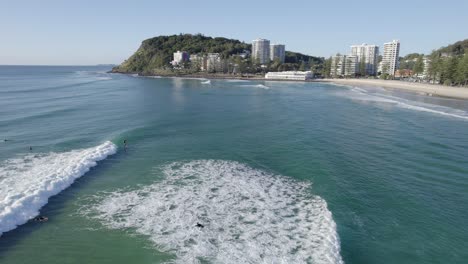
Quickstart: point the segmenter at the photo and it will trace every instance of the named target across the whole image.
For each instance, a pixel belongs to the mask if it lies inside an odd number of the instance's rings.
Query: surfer
[[[124,148],[127,149],[127,141],[125,138],[123,142],[124,144]]]
[[[197,222],[196,227],[203,228],[204,228],[204,225],[201,224]]]
[[[39,222],[44,222],[48,221],[48,217],[44,216],[39,216],[35,218],[34,217],[34,221]]]
[[[31,147],[30,145],[29,150],[32,151],[32,146]]]

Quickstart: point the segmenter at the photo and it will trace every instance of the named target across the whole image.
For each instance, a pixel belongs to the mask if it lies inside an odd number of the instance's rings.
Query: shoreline
[[[328,83],[340,85],[371,87],[379,87],[392,90],[400,90],[415,93],[421,95],[457,99],[468,100],[468,88],[462,87],[452,87],[426,83],[416,83],[393,80],[367,79],[322,79],[300,80],[268,79],[265,78],[258,75],[241,75],[219,74],[174,74],[152,75],[141,75],[138,73],[132,73],[112,72],[109,73],[115,73],[127,75],[137,75],[140,77],[155,78],[184,78],[222,80],[234,80],[257,81],[289,82],[301,82],[308,83],[312,82],[321,83]]]
[[[323,79],[319,82],[338,84],[339,85],[343,85],[371,87],[381,87],[385,89],[396,90],[401,90],[416,93],[421,95],[432,96],[457,99],[468,100],[468,88],[462,87],[452,87],[433,84],[425,83],[416,83],[392,80],[364,79]]]
[[[219,74],[173,74],[151,75],[144,75],[137,73],[130,73],[114,72],[110,71],[107,73],[118,74],[122,74],[126,75],[150,78],[178,78],[191,79],[226,80],[234,80],[257,81],[267,81],[290,82],[321,82],[321,79],[299,80],[272,79],[267,79],[264,77],[257,75],[241,75]]]

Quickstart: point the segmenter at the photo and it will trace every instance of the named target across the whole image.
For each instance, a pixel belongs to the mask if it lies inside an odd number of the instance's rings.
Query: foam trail
[[[20,158],[11,159],[4,162],[0,167],[0,236],[5,232],[9,231],[25,223],[39,214],[39,210],[48,202],[49,197],[57,194],[68,187],[78,178],[85,174],[92,167],[97,165],[96,162],[104,159],[108,156],[116,153],[118,147],[109,141],[98,146],[90,148],[61,153],[35,154],[30,154]]]
[[[211,80],[206,80],[204,81],[200,82],[203,84],[211,84]]]
[[[255,85],[242,85],[240,86],[247,87],[251,87],[265,89],[269,89],[271,88],[262,84],[257,84]]]
[[[225,82],[238,83],[243,83],[250,82],[249,80],[239,79],[224,79]]]
[[[468,112],[448,107],[413,101],[393,96],[376,93],[371,93],[364,89],[357,87],[351,87],[350,91],[354,93],[349,98],[361,101],[366,101],[380,103],[384,103],[396,106],[402,108],[417,111],[425,112],[439,115],[448,117],[461,119],[468,120]]]
[[[159,250],[177,255],[174,263],[343,263],[340,253],[340,245],[335,223],[325,201],[321,198],[310,194],[308,184],[252,168],[238,162],[214,160],[200,160],[187,162],[173,163],[156,170],[156,174],[165,176],[162,181],[132,190],[121,190],[111,193],[102,193],[92,197],[87,203],[95,206],[83,208],[81,212],[88,217],[97,219],[109,228],[126,230],[147,236]],[[195,226],[198,221],[206,227],[200,228]]]

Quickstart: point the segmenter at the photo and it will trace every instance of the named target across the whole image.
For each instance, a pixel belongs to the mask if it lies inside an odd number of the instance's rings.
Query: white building
[[[189,56],[188,52],[182,51],[178,51],[174,53],[173,54],[173,61],[170,63],[174,66],[178,65],[184,62],[189,61]]]
[[[268,72],[265,76],[266,79],[285,80],[301,80],[303,81],[308,80],[313,78],[313,73],[310,71],[284,71],[282,72]]]
[[[280,62],[283,63],[285,62],[285,45],[279,44],[273,44],[271,45],[270,46],[270,60],[273,61],[278,58]]]
[[[424,65],[423,72],[423,78],[427,78],[429,77],[429,73],[431,61],[429,57],[428,56],[424,56],[423,61]]]
[[[384,51],[382,59],[382,73],[387,73],[391,75],[394,75],[396,70],[399,68],[399,58],[400,42],[397,40],[393,40],[392,42],[384,43]]]
[[[208,53],[206,59],[206,70],[210,72],[223,72],[224,69],[221,57],[219,53]]]
[[[379,47],[375,45],[370,45],[363,43],[365,44],[359,45],[352,45],[351,48],[351,54],[349,55],[357,56],[358,61],[357,62],[359,65],[364,62],[365,67],[365,71],[366,75],[375,75],[377,74]],[[359,67],[357,72],[361,71],[360,70]]]
[[[270,41],[265,39],[257,39],[252,41],[252,58],[256,61],[258,60],[260,64],[265,64],[269,62],[270,58]]]
[[[199,54],[192,55],[191,53],[190,58],[190,60],[192,64],[192,67],[197,68],[201,71],[205,71],[207,68],[207,57]]]
[[[330,74],[335,77],[342,76],[349,76],[354,77],[358,71],[358,56],[352,55],[342,55],[338,54],[332,57]]]

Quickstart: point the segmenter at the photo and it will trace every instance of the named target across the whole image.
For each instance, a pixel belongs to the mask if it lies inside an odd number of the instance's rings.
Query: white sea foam
[[[33,154],[29,154],[22,157],[8,160],[2,163],[0,167],[0,236],[4,232],[14,229],[18,226],[25,223],[39,214],[40,208],[47,204],[49,197],[57,194],[71,185],[75,180],[83,175],[99,161],[116,152],[117,148],[114,144],[108,141],[96,147],[61,153]]]
[[[340,245],[335,223],[325,201],[321,198],[310,193],[308,184],[252,168],[237,162],[213,160],[200,160],[187,162],[175,163],[156,169],[156,174],[163,173],[164,180],[133,190],[122,190],[111,193],[102,193],[90,198],[89,204],[96,204],[81,211],[85,216],[100,220],[107,228],[122,229],[147,236],[159,250],[177,255],[174,263],[343,263],[340,253]],[[204,228],[195,227],[197,223],[203,224]]]
[[[211,80],[205,80],[200,83],[204,84],[211,84]]]
[[[256,88],[267,89],[267,90],[271,88],[262,84],[253,84],[251,85],[240,85],[243,87],[252,87]]]
[[[225,82],[238,83],[240,82],[241,83],[251,82],[249,80],[239,79],[224,79]]]
[[[453,108],[437,105],[413,101],[402,98],[379,93],[372,93],[364,89],[357,87],[351,87],[349,91],[354,92],[350,95],[344,95],[354,100],[372,102],[378,103],[382,103],[406,109],[440,115],[448,117],[461,119],[468,120],[468,112],[461,110]]]
[[[111,77],[107,77],[104,76],[100,77],[96,77],[96,79],[101,80],[110,80],[113,78]]]

